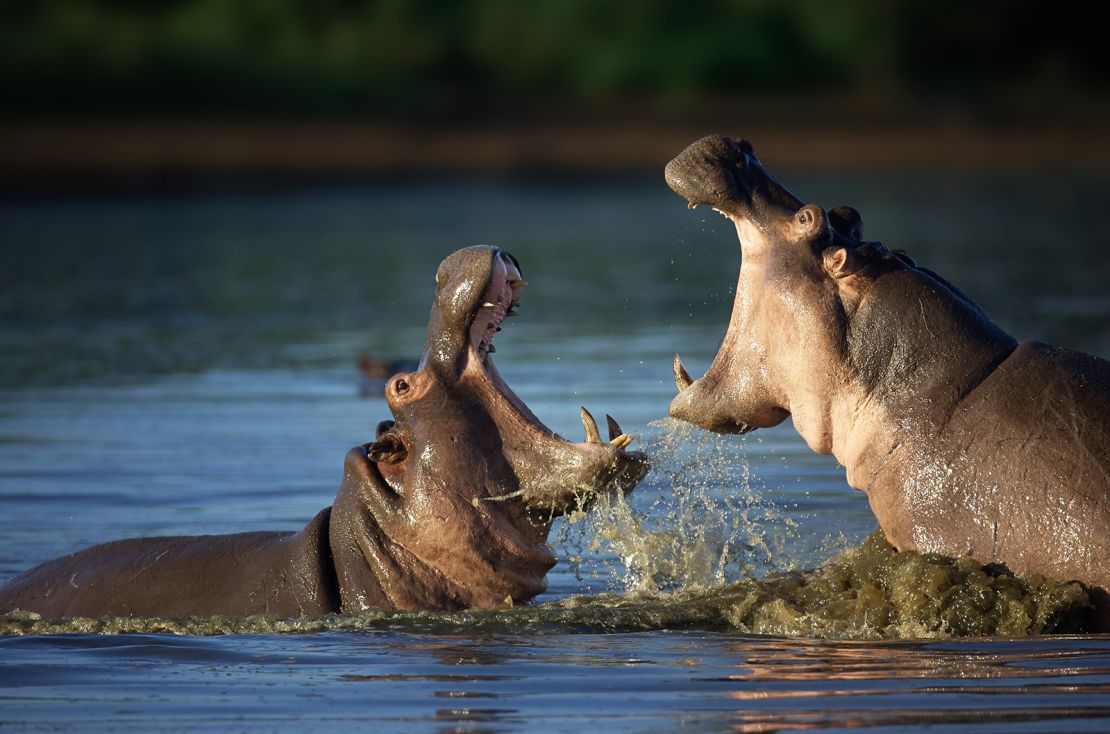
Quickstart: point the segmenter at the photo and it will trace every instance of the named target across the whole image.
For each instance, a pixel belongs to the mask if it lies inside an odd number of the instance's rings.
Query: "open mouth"
[[[519,265],[513,257],[504,251],[495,254],[489,282],[470,329],[471,364],[479,364],[485,376],[500,395],[510,403],[525,421],[538,431],[560,440],[566,440],[546,427],[511,389],[499,374],[491,356],[495,351],[494,336],[502,330],[505,319],[517,316],[521,295],[527,283],[521,276]],[[633,437],[623,432],[615,419],[607,415],[608,445],[603,442],[595,419],[583,406],[580,411],[586,440],[576,445],[610,446],[621,452],[633,441]]]
[[[526,505],[560,511],[571,499],[585,497],[604,487],[616,486],[629,492],[647,470],[647,459],[642,453],[626,450],[633,440],[612,417],[607,416],[608,441],[603,441],[595,418],[583,407],[580,414],[586,440],[570,443],[547,427],[507,385],[494,364],[495,338],[510,317],[516,317],[525,283],[516,259],[499,249],[479,246],[458,251],[444,261],[437,275],[436,304],[430,316],[428,340],[420,366],[415,372],[395,374],[386,384],[386,398],[397,420],[380,423],[375,441],[365,446],[363,456],[372,465],[369,477],[381,481],[402,495],[410,451],[421,435],[426,441],[445,425],[452,425],[452,443],[473,425],[499,434],[486,443],[497,448],[526,479],[521,488],[505,496],[525,496]],[[432,422],[431,433],[426,432],[420,422]]]
[[[488,365],[489,355],[496,351],[493,341],[496,333],[501,331],[504,319],[517,315],[521,294],[527,283],[522,279],[518,264],[506,253],[500,252],[495,255],[490,281],[482,297],[482,302],[473,320],[470,331],[471,346],[483,366]]]

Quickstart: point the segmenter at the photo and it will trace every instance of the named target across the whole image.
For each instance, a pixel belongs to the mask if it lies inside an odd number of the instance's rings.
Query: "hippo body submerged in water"
[[[981,308],[948,281],[903,254],[864,240],[858,212],[845,206],[828,212],[799,200],[765,171],[748,142],[714,135],[694,143],[666,166],[667,183],[693,206],[707,204],[734,222],[743,254],[734,306],[725,340],[704,377],[691,381],[676,354],[674,369],[679,393],[670,405],[670,415],[718,432],[740,432],[776,425],[789,416],[811,450],[837,457],[852,487],[863,490],[888,540],[898,549],[962,556],[1064,581],[1080,580],[1089,586],[1100,626],[1107,629],[1110,617],[1110,361],[1033,341],[1019,342],[996,326]]]
[[[315,616],[375,607],[390,610],[489,608],[530,599],[546,589],[545,575],[556,561],[544,543],[554,517],[582,506],[602,491],[630,491],[648,469],[643,454],[624,451],[630,440],[610,418],[610,444],[602,443],[591,415],[582,409],[588,441],[570,444],[547,429],[507,386],[492,363],[493,335],[517,304],[524,283],[514,257],[494,247],[474,247],[454,252],[439,267],[423,360],[414,372],[394,375],[386,384],[386,400],[396,420],[380,423],[375,442],[353,448],[346,454],[343,477],[335,502],[299,532],[258,532],[221,536],[142,538],[106,543],[45,563],[22,574],[0,589],[0,613],[17,609],[54,617],[118,615],[168,616],[235,615]]]

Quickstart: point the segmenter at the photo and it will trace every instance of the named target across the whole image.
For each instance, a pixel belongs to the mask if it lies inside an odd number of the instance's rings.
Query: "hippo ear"
[[[793,231],[795,242],[807,241],[811,242],[827,232],[828,226],[828,220],[824,211],[818,205],[809,204],[804,206],[795,213],[793,223]]]
[[[858,211],[848,206],[839,206],[829,212],[829,221],[834,230],[843,236],[856,240],[862,240],[863,226],[862,218]]]
[[[869,249],[865,247],[857,247],[851,248],[840,246],[826,247],[822,252],[822,264],[827,274],[834,279],[841,279],[855,274],[863,268],[873,256]]]
[[[823,251],[822,256],[822,263],[824,268],[828,275],[834,278],[841,278],[848,274],[846,271],[848,266],[849,256],[847,248],[841,247],[832,247]]]

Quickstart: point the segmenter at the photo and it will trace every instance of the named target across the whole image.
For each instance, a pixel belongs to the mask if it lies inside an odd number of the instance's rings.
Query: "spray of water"
[[[589,514],[567,519],[556,538],[580,580],[612,579],[628,593],[657,593],[661,591],[693,591],[790,568],[796,560],[788,553],[797,523],[770,499],[768,488],[752,474],[747,454],[747,437],[719,436],[701,431],[688,424],[668,418],[652,422],[643,438],[644,451],[652,458],[653,469],[647,480],[629,497],[602,497]]]

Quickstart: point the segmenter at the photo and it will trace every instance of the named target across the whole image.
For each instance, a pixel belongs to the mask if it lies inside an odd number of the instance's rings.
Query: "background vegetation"
[[[974,104],[1002,102],[1033,107],[1059,99],[1097,99],[1105,92],[1109,57],[1101,26],[1065,7],[1025,1],[913,0],[897,3],[874,0],[704,0],[700,2],[627,0],[479,0],[460,2],[411,0],[4,0],[0,7],[0,88],[8,114],[67,111],[269,112],[293,115],[498,116],[534,106],[570,102],[580,106],[644,103],[665,107],[742,93],[796,93],[814,90],[851,95],[952,99]]]

